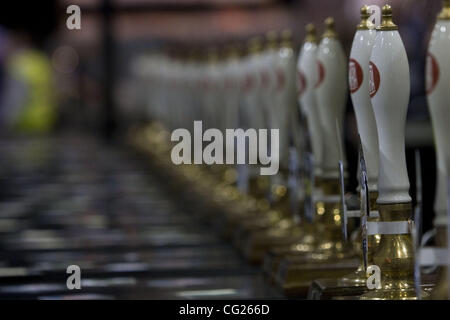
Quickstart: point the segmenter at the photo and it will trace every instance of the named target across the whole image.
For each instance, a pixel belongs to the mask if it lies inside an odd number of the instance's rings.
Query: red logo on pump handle
[[[440,75],[439,66],[436,59],[435,58],[431,53],[427,53],[426,66],[426,93],[429,94],[434,90],[437,84]]]
[[[350,92],[353,93],[357,91],[360,87],[362,83],[363,79],[363,74],[362,69],[359,63],[354,59],[350,59],[349,62],[349,84]]]
[[[324,79],[325,75],[325,69],[322,63],[318,60],[317,59],[318,76],[317,81],[315,85],[315,88],[318,88],[320,86]]]
[[[301,96],[304,92],[306,88],[307,84],[306,79],[302,71],[298,70],[298,95]]]
[[[374,63],[370,61],[369,66],[369,93],[371,98],[375,96],[379,88],[380,82],[380,75],[378,69]]]
[[[277,86],[276,90],[278,90],[278,91],[284,88],[285,84],[285,76],[282,69],[278,68],[277,67],[276,74],[277,82]]]

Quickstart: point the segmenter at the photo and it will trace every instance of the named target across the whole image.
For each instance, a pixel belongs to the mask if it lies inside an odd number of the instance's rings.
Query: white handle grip
[[[404,203],[412,201],[409,195],[409,180],[407,172],[405,153],[405,126],[410,89],[410,79],[407,55],[398,31],[394,30],[377,32],[375,43],[372,51],[369,68],[370,74],[369,90],[374,111],[378,131],[379,151],[379,175],[378,184],[379,196],[377,202],[381,204],[398,203]]]
[[[379,170],[378,169],[378,140],[376,123],[369,93],[369,63],[370,57],[375,40],[376,34],[376,30],[358,30],[355,34],[350,55],[349,66],[349,87],[357,122],[358,130],[361,140],[362,148],[367,168],[368,180],[368,186],[370,191],[377,191],[377,186]]]
[[[320,43],[317,54],[318,76],[316,91],[317,106],[319,110],[323,133],[323,148],[322,169],[324,178],[338,178],[338,161],[343,160],[345,164],[345,159],[341,159],[339,148],[339,138],[336,133],[336,118],[341,131],[343,127],[343,116],[345,109],[347,97],[347,63],[342,46],[338,40],[334,38],[324,38]]]
[[[306,42],[303,46],[301,50],[297,66],[299,87],[299,96],[300,104],[306,116],[311,143],[312,150],[314,157],[315,175],[321,175],[322,155],[323,150],[322,141],[322,127],[316,100],[314,87],[317,82],[317,72],[316,59],[317,45],[312,42]]]
[[[449,87],[450,79],[450,21],[446,20],[438,20],[433,31],[426,62],[426,84],[428,105],[432,122],[437,154],[437,190],[435,202],[435,211],[438,216],[445,216],[447,211],[447,192],[446,179],[448,174],[446,168],[446,164],[450,159],[450,107],[449,109],[450,93]],[[441,221],[446,219],[436,219]]]

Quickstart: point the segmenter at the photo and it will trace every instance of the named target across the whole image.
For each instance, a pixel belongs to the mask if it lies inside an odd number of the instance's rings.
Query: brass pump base
[[[244,220],[236,227],[236,231],[234,235],[234,243],[249,260],[254,263],[261,263],[265,252],[270,249],[272,245],[280,245],[292,242],[291,238],[299,234],[300,230],[298,229],[292,217],[289,199],[289,193],[287,189],[284,185],[272,185],[271,190],[272,198],[271,209]]]
[[[417,299],[414,283],[414,249],[411,234],[394,234],[392,235],[381,235],[379,245],[373,257],[373,263],[379,267],[381,271],[381,289],[372,290],[362,295],[359,299],[366,300],[413,300]],[[402,203],[400,204],[379,204],[379,209],[380,221],[408,221],[411,216],[411,203]],[[421,296],[426,298],[429,294],[422,290]]]
[[[280,277],[279,272],[280,265],[288,265],[295,274],[298,265],[300,266],[305,263],[325,263],[342,259],[353,259],[355,256],[350,247],[345,244],[341,241],[330,241],[330,237],[322,240],[317,237],[318,234],[325,234],[321,228],[317,228],[317,225],[303,224],[302,227],[303,233],[298,241],[288,245],[283,246],[273,247],[265,254],[263,266],[263,270],[266,275],[272,281],[280,283],[280,287],[283,287],[284,280]]]
[[[312,242],[303,247],[301,242],[291,247],[291,251],[280,258],[272,257],[272,265],[274,273],[273,278],[277,286],[287,295],[305,295],[312,281],[316,279],[325,278],[336,278],[341,277],[349,273],[358,266],[358,261],[350,244],[342,241],[341,236],[339,203],[329,202],[317,202],[316,207],[319,222],[314,225]],[[270,261],[265,264],[268,268]]]
[[[301,225],[302,230],[302,234],[298,240],[288,245],[273,246],[266,252],[264,256],[263,267],[263,271],[270,281],[274,282],[277,274],[280,263],[285,259],[301,257],[306,255],[312,253],[314,248],[313,245],[315,241],[315,237],[314,226],[306,223]]]
[[[284,294],[289,297],[306,297],[308,291],[311,284],[315,279],[326,278],[339,278],[355,269],[358,264],[358,259],[345,259],[329,260],[322,262],[311,262],[306,259],[300,263],[300,260],[293,261],[285,260],[280,263],[275,281],[277,286],[281,289]]]
[[[292,220],[288,221],[283,221],[288,225],[272,228],[258,232],[253,232],[245,241],[243,249],[243,253],[249,262],[261,264],[263,261],[266,253],[272,249],[287,247],[301,240],[304,231],[300,226],[296,226]]]
[[[323,192],[324,196],[323,200],[315,202],[315,215],[313,223],[303,239],[290,247],[288,253],[280,253],[281,257],[273,254],[266,259],[265,268],[273,267],[273,273],[271,277],[277,286],[283,290],[286,294],[297,293],[301,290],[305,295],[312,281],[319,278],[334,278],[341,277],[350,272],[358,266],[358,262],[355,258],[355,253],[351,245],[342,241],[341,220],[341,206],[339,201],[335,196],[340,193],[337,179],[322,179],[320,187]]]
[[[332,299],[338,297],[357,297],[363,294],[367,291],[367,278],[364,266],[364,260],[362,246],[362,237],[361,230],[359,230],[358,236],[354,243],[354,249],[358,254],[360,259],[360,263],[357,270],[338,279],[320,279],[313,282],[308,293],[308,299]],[[368,236],[368,266],[373,264],[372,258],[380,240],[380,235]],[[370,194],[370,210],[379,210],[376,201],[379,192],[373,191]],[[369,221],[378,221],[378,218],[368,217]]]

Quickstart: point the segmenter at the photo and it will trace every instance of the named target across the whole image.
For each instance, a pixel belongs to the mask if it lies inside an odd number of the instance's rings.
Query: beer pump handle
[[[316,59],[317,49],[316,30],[314,24],[308,24],[306,27],[306,36],[305,41],[301,49],[297,66],[298,76],[298,89],[299,101],[303,112],[306,116],[309,135],[311,143],[312,152],[314,156],[314,173],[317,177],[321,175],[321,168],[323,147],[322,146],[322,127],[316,101],[315,92],[315,86],[317,82],[317,74]]]
[[[392,9],[388,4],[382,8],[383,20],[377,33],[369,64],[369,91],[376,121],[379,146],[379,168],[378,189],[379,195],[377,200],[378,204],[387,204],[408,203],[412,201],[409,193],[409,180],[407,172],[405,152],[405,128],[410,89],[410,78],[408,61],[405,49],[396,26],[392,21]]]
[[[450,161],[450,111],[449,107],[450,95],[448,88],[450,81],[450,58],[447,53],[450,52],[450,1],[444,1],[444,5],[433,30],[426,60],[426,88],[428,105],[431,117],[435,142],[437,158],[437,178],[436,195],[434,208],[436,213],[435,225],[445,225],[447,209],[447,179],[448,175],[446,163]]]
[[[323,130],[323,143],[322,176],[326,179],[338,179],[338,165],[339,158],[338,138],[336,135],[336,120],[340,124],[340,128],[343,128],[342,122],[346,104],[347,96],[347,64],[343,49],[338,39],[334,27],[334,21],[332,17],[325,20],[326,29],[321,42],[318,48],[317,57],[318,78],[316,84],[316,98]],[[342,159],[345,164],[345,159]]]
[[[367,171],[369,187],[369,191],[377,191],[378,171],[378,140],[376,123],[370,99],[369,90],[369,62],[376,34],[373,24],[368,20],[370,15],[369,7],[365,5],[361,9],[361,21],[357,28],[350,53],[348,78],[350,92],[354,110],[356,116],[358,131],[361,141],[362,151],[367,164]]]

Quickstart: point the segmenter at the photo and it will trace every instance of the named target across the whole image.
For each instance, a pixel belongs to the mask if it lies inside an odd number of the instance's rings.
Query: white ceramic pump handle
[[[345,162],[345,152],[340,150],[339,145],[343,139],[338,136],[336,126],[337,122],[341,131],[339,134],[342,138],[343,123],[343,119],[347,98],[347,61],[342,47],[334,31],[334,22],[330,17],[325,21],[326,25],[326,29],[317,51],[317,62],[318,76],[316,84],[316,99],[322,125],[323,137],[322,176],[326,179],[337,179],[339,174],[338,167],[339,159]]]
[[[304,43],[301,49],[297,65],[298,79],[297,79],[299,102],[302,111],[306,116],[309,135],[310,136],[312,152],[314,156],[314,171],[316,176],[320,176],[322,173],[322,153],[323,151],[322,128],[319,111],[318,112],[315,91],[315,86],[317,82],[317,67],[316,60],[317,46],[315,34],[315,27],[311,24],[306,27],[307,31],[307,35]]]
[[[407,172],[405,153],[405,126],[410,90],[410,78],[408,60],[404,46],[397,29],[390,18],[392,15],[390,6],[384,6],[383,11],[383,21],[377,33],[370,60],[369,69],[370,76],[369,83],[369,91],[377,126],[379,146],[379,172],[378,187],[379,195],[377,203],[384,204],[406,203],[412,201],[409,192],[409,180]]]
[[[350,55],[348,75],[349,79],[349,88],[354,110],[356,116],[358,131],[361,141],[362,149],[366,164],[369,187],[369,191],[377,191],[378,177],[379,172],[378,167],[378,140],[376,123],[369,93],[369,62],[376,35],[376,31],[368,19],[370,14],[366,5],[361,8],[361,22],[358,26],[354,37]]]
[[[437,180],[435,204],[434,208],[436,213],[435,225],[441,225],[446,224],[447,202],[447,181],[448,175],[447,168],[447,164],[450,160],[450,92],[449,88],[450,78],[450,58],[449,54],[450,50],[450,6],[449,1],[444,3],[444,7],[434,27],[429,45],[426,63],[426,88],[428,104],[432,122],[437,155]]]

